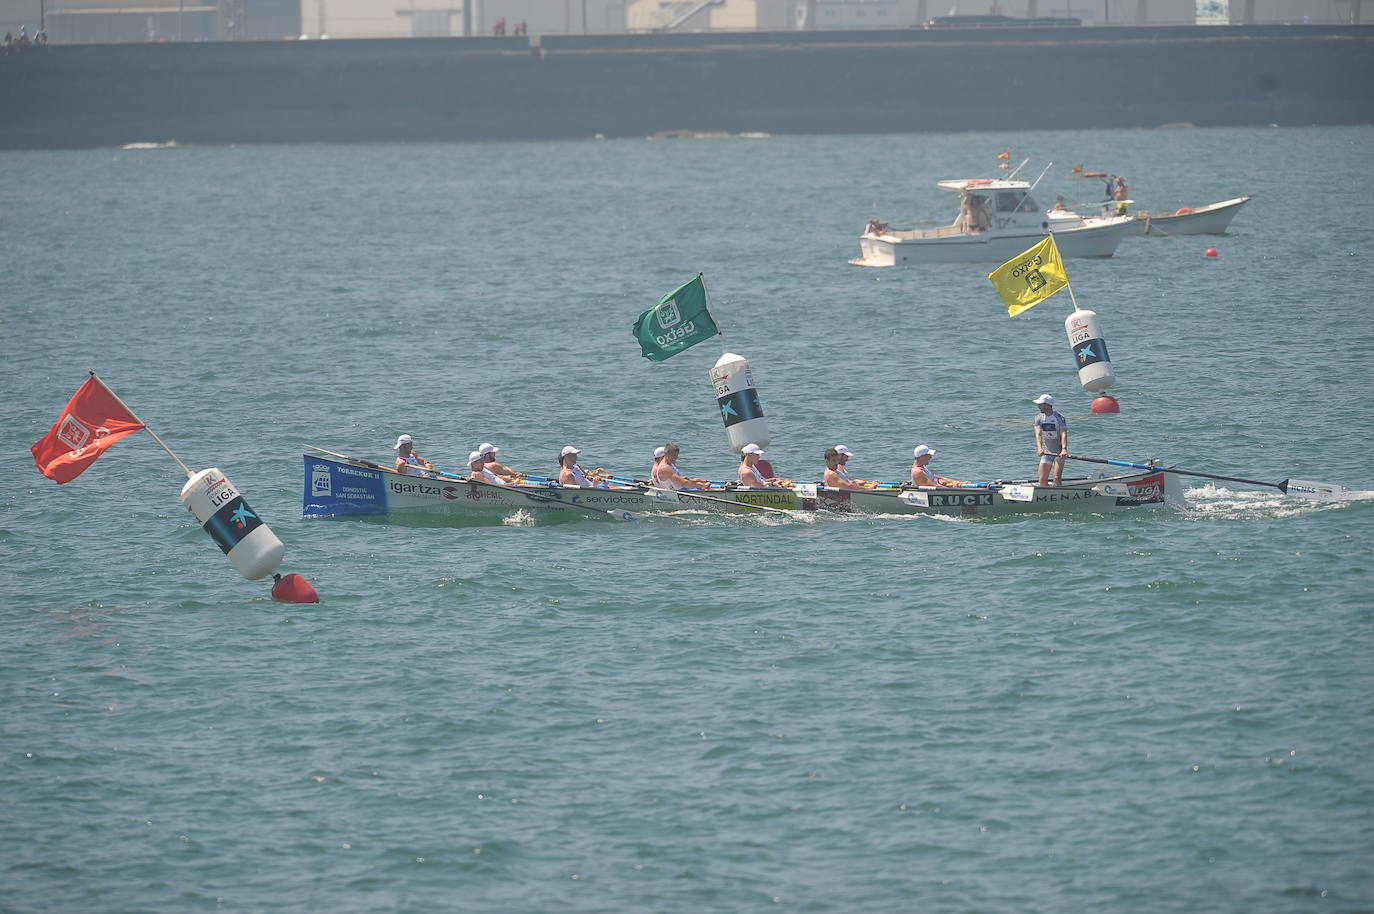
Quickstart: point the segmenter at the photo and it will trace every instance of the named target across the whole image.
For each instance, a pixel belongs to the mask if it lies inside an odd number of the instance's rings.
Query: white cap
[[[395,445],[394,444],[393,449],[399,450],[402,445],[407,444],[413,444],[413,439],[411,435],[407,434],[401,434],[398,438]]]
[[[750,443],[741,448],[741,455],[748,455],[753,454],[762,456],[764,452],[757,444]]]
[[[666,450],[664,446],[658,446],[653,452],[653,457],[656,459],[660,459],[665,456]]]
[[[913,455],[914,458],[919,458],[923,456],[933,456],[937,452],[929,446],[922,444],[914,448]]]
[[[560,456],[564,457],[570,454],[581,454],[581,450],[571,445],[569,445],[562,448]]]
[[[1036,405],[1045,404],[1054,405],[1054,398],[1048,394],[1042,394],[1033,401]]]
[[[848,457],[852,457],[855,455],[845,446],[835,446],[836,453],[842,456]]]
[[[484,456],[480,450],[478,451],[474,451],[469,454],[468,463],[471,464],[475,462],[482,461]]]
[[[500,449],[490,443],[485,442],[480,444],[477,452],[484,455],[489,453],[495,455]]]

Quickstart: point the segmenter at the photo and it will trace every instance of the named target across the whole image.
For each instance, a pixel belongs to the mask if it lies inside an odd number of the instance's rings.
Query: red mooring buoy
[[[1204,252],[1204,256],[1208,258],[1217,258],[1219,254],[1216,248],[1209,248]]]
[[[274,575],[274,582],[271,592],[272,599],[282,602],[293,603],[319,603],[320,599],[316,591],[311,584],[302,577],[294,573],[290,573],[284,576],[279,574]]]
[[[1120,406],[1118,401],[1113,397],[1106,394],[1102,394],[1094,399],[1091,404],[1091,411],[1096,414],[1115,414],[1120,412]]]

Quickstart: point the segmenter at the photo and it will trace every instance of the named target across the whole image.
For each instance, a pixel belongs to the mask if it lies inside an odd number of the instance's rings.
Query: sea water
[[[0,688],[0,910],[41,912],[328,911],[1353,911],[1374,909],[1374,634],[1371,630],[1374,506],[1369,127],[1019,132],[507,144],[192,147],[0,153],[8,199],[0,220],[6,447],[0,460]],[[544,525],[522,514],[485,526],[301,518],[302,455],[310,444],[386,463],[401,432],[440,468],[461,472],[468,451],[489,440],[512,467],[546,474],[565,443],[583,448],[582,463],[644,477],[655,445],[678,440],[683,473],[728,479],[735,469],[707,375],[719,352],[709,342],[658,365],[643,360],[629,330],[638,312],[702,271],[729,348],[750,360],[773,439],[767,452],[780,476],[816,479],[825,447],[847,444],[860,478],[904,479],[915,444],[936,447],[935,472],[969,480],[1034,474],[1033,396],[1055,394],[1077,453],[1271,481],[1312,478],[1353,489],[1348,501],[1317,504],[1259,487],[1178,475],[1184,506],[1112,515],[985,521],[929,517],[682,516]],[[865,220],[952,222],[958,201],[937,180],[991,175],[1005,149],[1046,200],[1100,201],[1101,182],[1073,177],[1072,165],[1125,175],[1140,207],[1161,212],[1252,194],[1225,237],[1128,237],[1114,259],[1067,262],[1077,305],[1098,311],[1118,379],[1119,415],[1092,415],[1064,336],[1068,292],[1009,320],[985,275],[997,264],[870,270],[848,266]],[[91,368],[194,470],[219,466],[287,545],[284,565],[319,588],[320,605],[272,603],[266,581],[245,582],[177,500],[185,474],[144,434],[121,441],[78,480],[60,487],[38,475],[28,454]]]

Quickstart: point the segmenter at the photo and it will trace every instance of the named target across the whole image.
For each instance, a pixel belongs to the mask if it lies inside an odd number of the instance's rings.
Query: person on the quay
[[[561,485],[580,487],[605,487],[605,481],[608,475],[604,469],[599,467],[590,474],[585,473],[577,462],[581,450],[571,445],[567,445],[562,450],[560,456],[560,464],[559,481]]]
[[[651,479],[655,488],[674,490],[709,488],[709,480],[687,477],[681,474],[676,465],[676,461],[680,455],[680,446],[674,442],[669,442],[664,445],[664,455],[654,468]]]
[[[483,481],[497,485],[508,485],[507,480],[503,477],[487,467],[486,455],[479,451],[472,451],[469,456],[468,461],[470,470],[469,479]]]
[[[414,451],[414,438],[408,434],[400,434],[393,448],[398,452],[395,463],[395,470],[403,475],[422,476],[427,472],[433,472],[432,463]]]
[[[1036,416],[1033,424],[1038,458],[1038,482],[1042,487],[1050,484],[1050,471],[1053,466],[1053,485],[1061,485],[1065,458],[1068,454],[1068,442],[1067,419],[1054,408],[1054,398],[1048,394],[1043,394],[1032,401],[1039,407],[1040,415]]]

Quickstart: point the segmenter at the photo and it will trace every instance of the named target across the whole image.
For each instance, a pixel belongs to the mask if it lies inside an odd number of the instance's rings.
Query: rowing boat
[[[413,519],[438,518],[479,523],[504,520],[520,512],[539,520],[605,519],[626,520],[639,515],[695,511],[726,513],[826,512],[848,514],[928,514],[965,517],[994,517],[1036,514],[1101,513],[1162,504],[1174,494],[1162,469],[1100,478],[1069,479],[1059,486],[1040,486],[1034,483],[989,483],[959,487],[916,487],[887,483],[873,489],[845,490],[800,481],[792,488],[752,488],[716,483],[710,489],[670,491],[639,484],[615,485],[604,488],[573,488],[554,484],[501,485],[440,472],[415,477],[366,460],[342,455],[326,456],[304,455],[303,516],[382,516]]]

